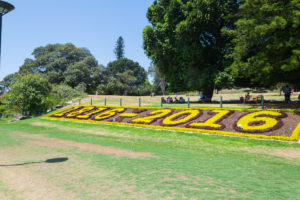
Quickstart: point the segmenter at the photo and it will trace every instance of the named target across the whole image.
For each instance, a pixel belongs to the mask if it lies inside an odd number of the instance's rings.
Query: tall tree
[[[65,44],[50,44],[43,47],[39,47],[35,49],[32,54],[34,57],[34,59],[26,59],[24,63],[20,68],[20,73],[23,74],[29,73],[36,74],[38,73],[43,75],[50,83],[56,84],[67,83],[69,86],[74,87],[83,82],[87,85],[87,91],[91,93],[96,90],[96,86],[102,81],[101,74],[104,67],[98,66],[98,63],[92,54],[85,48],[78,48],[74,45],[70,43]]]
[[[222,1],[216,0],[155,0],[153,4],[148,8],[147,16],[152,26],[146,26],[143,33],[144,43],[144,48],[147,55],[152,59],[154,63],[166,77],[166,81],[170,84],[170,89],[174,91],[183,90],[203,90],[205,96],[211,98],[213,94],[214,84],[214,80],[218,72],[223,70],[228,61],[223,57],[227,50],[227,45],[231,38],[221,34],[221,29],[226,26],[229,30],[233,28],[234,16],[238,9],[239,5],[238,1],[226,0]]]
[[[124,50],[125,52],[125,46],[123,38],[120,36],[117,41],[115,47],[114,52],[116,56],[116,58],[117,60],[124,57],[125,53]]]
[[[278,0],[274,1],[266,0],[244,0],[242,5],[239,10],[239,18],[235,23],[237,28],[234,30],[223,30],[228,35],[234,37],[233,44],[233,48],[231,51],[230,57],[234,59],[233,64],[228,69],[237,81],[239,85],[248,86],[262,86],[266,87],[273,86],[280,82],[300,84],[300,15],[300,0]]]

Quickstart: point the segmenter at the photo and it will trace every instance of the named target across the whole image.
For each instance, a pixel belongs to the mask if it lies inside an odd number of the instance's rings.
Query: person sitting
[[[180,97],[180,103],[185,103],[185,99],[182,97]]]
[[[204,100],[205,98],[205,96],[202,92],[200,95],[199,93],[200,100]]]
[[[179,103],[179,99],[178,101],[177,97],[175,97],[175,103]]]
[[[168,97],[167,99],[167,103],[170,104],[171,102],[171,97]]]
[[[247,92],[247,94],[245,96],[244,102],[249,101],[251,97],[249,92]]]
[[[162,103],[166,103],[166,101],[164,97],[161,98]]]

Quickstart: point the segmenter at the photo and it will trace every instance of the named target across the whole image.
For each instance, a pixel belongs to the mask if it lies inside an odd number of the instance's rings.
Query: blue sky
[[[2,38],[2,52],[0,74],[0,81],[7,75],[17,71],[26,58],[32,58],[31,54],[34,48],[52,43],[65,43],[70,42],[74,44],[78,47],[84,47],[88,48],[98,61],[101,64],[105,65],[109,62],[115,60],[115,56],[113,52],[114,46],[116,41],[119,36],[123,36],[125,43],[125,57],[133,60],[139,62],[146,70],[151,62],[144,53],[142,46],[142,32],[144,27],[149,24],[146,16],[147,8],[152,4],[153,0],[4,0],[14,5],[17,8],[3,17]]]

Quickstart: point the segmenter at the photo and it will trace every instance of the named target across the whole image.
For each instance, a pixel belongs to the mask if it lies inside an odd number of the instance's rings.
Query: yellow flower
[[[138,115],[138,113],[123,113],[118,116],[123,117],[130,117],[128,118],[133,117],[139,116]]]
[[[165,118],[162,122],[163,125],[176,125],[184,123],[189,121],[190,120],[195,119],[193,118],[197,117],[200,112],[199,110],[186,110],[174,114]],[[183,118],[178,120],[176,119],[179,117],[183,115],[188,115]]]
[[[240,124],[243,130],[248,130],[252,131],[259,130],[266,130],[274,128],[279,122],[277,119],[277,118],[282,116],[283,114],[279,112],[273,111],[257,111],[259,112],[254,112],[246,115],[240,118],[237,122],[237,124]]]
[[[144,117],[140,118],[133,119],[132,122],[139,123],[143,123],[148,124],[156,120],[166,116],[172,112],[172,110],[168,109],[161,109],[157,110],[150,112],[149,116]]]

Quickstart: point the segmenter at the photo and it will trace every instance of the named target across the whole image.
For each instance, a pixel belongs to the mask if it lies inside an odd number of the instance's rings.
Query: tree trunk
[[[203,91],[203,94],[208,101],[210,102],[212,98],[214,89],[213,87],[209,88],[205,88]]]
[[[129,89],[125,89],[123,95],[126,96],[127,96],[128,90]]]
[[[161,83],[160,86],[164,97],[165,93],[165,89],[166,85],[165,82],[165,78],[163,78],[161,79]]]

